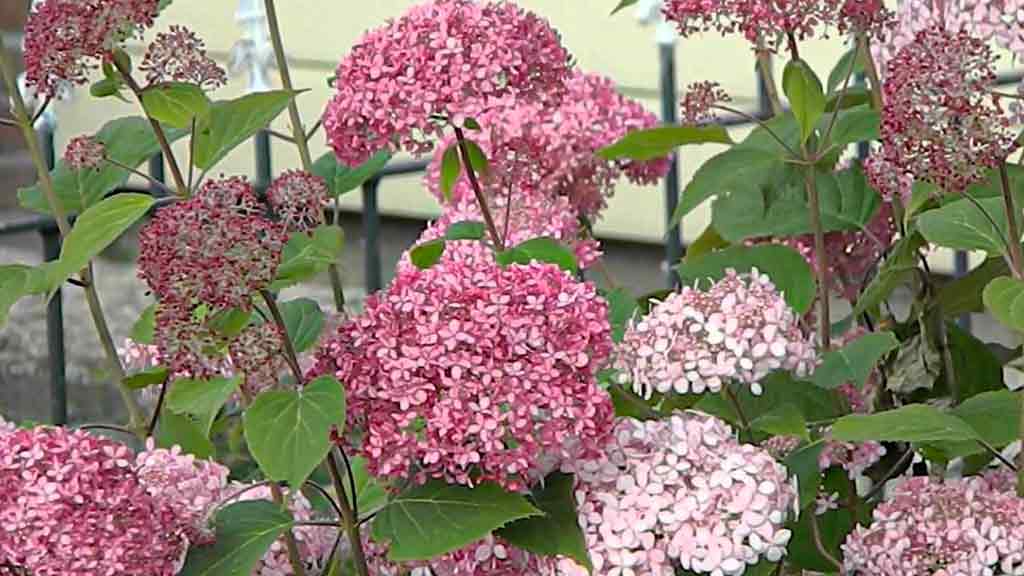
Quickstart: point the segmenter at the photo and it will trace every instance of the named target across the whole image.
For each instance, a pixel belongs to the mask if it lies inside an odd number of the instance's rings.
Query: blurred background
[[[517,0],[518,4],[551,20],[582,69],[611,76],[623,92],[669,120],[676,107],[674,97],[693,81],[716,80],[733,96],[735,106],[756,114],[761,107],[750,45],[740,38],[723,39],[714,34],[683,40],[675,39],[669,27],[658,24],[656,2],[645,0],[611,17],[616,0]],[[36,298],[17,303],[6,326],[0,328],[0,413],[48,422],[65,416],[76,422],[111,419],[120,411],[119,400],[106,384],[101,353],[80,294],[70,289],[49,306]],[[708,221],[709,210],[699,208],[684,221],[679,236],[666,234],[667,198],[674,197],[704,160],[720,151],[718,145],[685,149],[678,160],[679,183],[649,187],[621,185],[595,230],[604,243],[610,272],[638,296],[669,286],[668,260],[678,258],[678,246],[696,239]],[[386,283],[400,254],[411,245],[427,221],[439,213],[439,205],[421,188],[422,173],[390,176],[343,197],[343,223],[347,239],[343,271],[350,299],[356,307],[365,293]],[[330,95],[328,80],[340,59],[365,30],[401,14],[415,0],[375,0],[371,2],[326,2],[322,0],[289,0],[278,8],[296,88],[309,89],[297,99],[308,127],[316,121]],[[227,86],[213,96],[224,99],[277,86],[276,70],[262,67],[258,59],[262,0],[175,0],[146,39],[173,23],[188,26],[203,38],[211,55],[227,67],[233,59],[240,63]],[[33,215],[17,206],[16,189],[35,180],[31,165],[15,130],[0,127],[0,263],[38,263],[54,245],[51,234],[18,226]],[[129,236],[97,263],[101,294],[118,343],[124,340],[139,312],[150,302],[134,275],[134,242]],[[71,137],[95,131],[110,118],[140,114],[138,107],[109,98],[96,101],[83,87],[52,107],[51,129],[54,149],[59,152]],[[273,173],[298,166],[297,154],[289,143],[265,137],[238,148],[217,169],[219,173],[248,175],[253,181],[265,181],[268,165]],[[5,47],[17,51],[29,0],[0,1],[0,27]],[[838,39],[809,42],[800,51],[824,79],[847,47]],[[940,252],[931,256],[936,269],[954,273],[954,255]],[[329,286],[325,283],[302,291],[329,306]],[[1006,336],[987,323],[976,322],[975,331],[1002,340]],[[326,151],[321,130],[312,142],[314,158]],[[66,358],[64,374],[48,360],[59,352]],[[286,113],[271,128],[289,133]],[[63,351],[54,348],[53,335],[63,332]],[[140,59],[143,45],[136,41],[128,50]],[[60,412],[61,390],[66,390],[67,414]],[[733,138],[742,138],[748,127],[736,126]],[[1004,56],[1002,70],[1011,71],[1013,62]],[[397,157],[392,162],[407,166],[410,158]],[[188,155],[183,141],[177,151]],[[778,78],[784,62],[776,62]],[[140,178],[130,183],[144,188]]]

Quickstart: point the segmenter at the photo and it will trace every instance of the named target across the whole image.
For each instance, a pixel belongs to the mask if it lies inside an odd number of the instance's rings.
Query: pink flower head
[[[262,215],[263,208],[247,182],[242,177],[208,182],[193,197],[161,209],[140,233],[139,275],[161,299],[173,299],[188,302],[195,299],[221,308],[250,308],[252,294],[267,287],[274,278],[286,237],[282,229]]]
[[[212,329],[205,320],[200,308],[189,303],[168,298],[159,302],[155,314],[154,341],[159,356],[174,376],[203,379],[220,376],[228,374],[231,368],[229,359],[224,348],[223,338]]]
[[[1001,105],[986,92],[995,79],[995,56],[985,42],[974,38],[964,31],[952,32],[937,24],[921,31],[888,62],[884,86],[885,106],[882,113],[881,141],[883,159],[898,172],[932,183],[949,192],[958,192],[984,177],[986,170],[1004,160],[1014,149],[1014,135],[1010,129],[1010,122]]]
[[[91,136],[80,136],[72,139],[68,144],[65,150],[64,157],[64,161],[68,168],[72,170],[97,170],[102,167],[105,159],[105,147],[103,143]]]
[[[700,412],[675,412],[669,419],[644,422],[627,418],[617,420],[613,441],[602,458],[575,463],[577,478],[576,496],[579,523],[585,534],[595,576],[634,574],[638,576],[673,576],[675,563],[694,573],[737,576],[761,560],[777,563],[785,553],[791,534],[785,525],[796,494],[784,467],[759,447],[738,443],[728,424]]]
[[[510,198],[497,197],[490,207],[498,230],[506,247],[512,247],[531,239],[543,237],[552,238],[572,249],[581,268],[587,268],[601,256],[600,245],[595,239],[582,239],[578,220],[565,197],[546,200],[534,194]],[[474,198],[470,198],[446,206],[442,215],[424,231],[416,245],[444,237],[450,227],[460,222],[483,222],[483,217]],[[447,241],[442,260],[477,260],[494,261],[494,253],[488,234],[481,240]],[[414,268],[407,252],[399,262],[399,270],[410,270]]]
[[[594,455],[610,433],[613,411],[609,397],[596,384],[596,374],[612,349],[606,304],[590,283],[580,283],[554,265],[538,263],[501,267],[489,259],[443,260],[429,269],[401,271],[387,290],[367,298],[364,313],[342,326],[321,348],[315,374],[334,374],[346,386],[348,427],[360,438],[357,448],[374,476],[408,478],[421,483],[432,477],[463,485],[492,480],[512,490],[524,487],[541,474],[540,459]]]
[[[514,547],[500,538],[490,535],[479,541],[429,561],[396,564],[386,558],[387,547],[364,537],[364,548],[367,554],[370,573],[376,576],[403,576],[411,569],[411,574],[417,576],[428,574],[435,576],[554,576],[558,560],[551,557],[536,555]]]
[[[136,29],[151,27],[158,11],[159,0],[46,0],[32,11],[25,26],[24,56],[27,85],[45,96],[55,96],[64,83],[83,84],[87,82],[87,73],[110,55],[111,51],[125,39],[136,33]]]
[[[81,431],[71,431],[60,428],[41,427],[0,434],[0,565],[12,566],[36,576],[172,576],[178,572],[185,555],[187,523],[169,503],[152,496],[135,472],[135,456],[122,444]]]
[[[266,192],[267,202],[289,232],[307,232],[324,223],[324,210],[329,194],[327,183],[321,177],[299,170],[291,170],[283,173],[272,182]]]
[[[561,45],[559,36],[544,20],[510,2],[475,3],[469,0],[432,0],[416,6],[384,27],[368,32],[340,64],[336,73],[336,93],[324,113],[324,125],[329,141],[340,161],[350,165],[360,164],[381,149],[404,150],[418,155],[430,151],[443,126],[439,117],[461,124],[461,119],[481,116],[491,109],[511,107],[522,101],[550,102],[560,97],[570,70],[569,54]]]
[[[863,170],[870,186],[878,191],[884,202],[891,203],[894,199],[898,199],[905,205],[910,200],[912,193],[913,177],[895,166],[880,152],[874,150],[863,163]]]
[[[329,526],[313,526],[303,525],[291,530],[298,546],[299,555],[307,573],[318,573],[326,567],[326,562],[336,541],[337,530]],[[283,536],[272,544],[270,548],[256,566],[251,576],[294,576]],[[307,522],[315,520],[313,508],[307,498],[299,491],[291,491],[283,489],[286,503],[295,522]],[[273,500],[269,486],[252,487],[244,484],[232,483],[228,490],[230,494],[238,494],[231,502],[260,500]]]
[[[812,337],[800,330],[799,319],[767,276],[754,269],[748,274],[738,274],[732,271],[705,291],[688,286],[654,306],[646,317],[631,322],[616,353],[615,366],[638,394],[648,397],[655,391],[667,393],[673,390],[678,394],[716,392],[732,381],[748,385],[756,396],[762,392],[760,380],[773,371],[781,369],[804,374],[817,362]]]
[[[129,338],[124,341],[122,346],[118,347],[117,352],[126,372],[130,373],[141,372],[154,368],[160,365],[162,361],[160,355],[159,349],[156,345],[139,343]]]
[[[275,387],[278,383],[281,375],[288,368],[283,355],[284,343],[284,336],[273,322],[265,322],[261,324],[253,324],[246,328],[228,345],[232,363],[236,372],[244,374],[242,389],[250,399],[262,392]]]
[[[995,489],[986,481],[973,478],[941,482],[927,477],[916,477],[904,481],[888,500],[875,508],[872,525],[855,527],[843,546],[845,571],[852,576],[947,576],[999,574],[1016,574],[1024,563],[1024,501],[1013,492]]]
[[[612,144],[630,131],[654,127],[660,122],[638,102],[622,96],[609,78],[575,71],[568,80],[566,96],[559,105],[545,107],[529,102],[510,110],[501,110],[478,118],[483,130],[471,133],[467,135],[478,143],[490,161],[489,172],[481,177],[486,197],[493,199],[512,194],[516,196],[536,195],[548,201],[562,197],[567,198],[574,212],[592,218],[597,217],[614,191],[616,182],[623,176],[636,183],[649,184],[657,181],[668,172],[669,158],[660,158],[648,161],[606,161],[596,155],[598,150]],[[445,147],[438,148],[428,169],[425,181],[429,191],[441,202],[446,201],[441,189],[441,172],[444,150],[456,141],[448,137]],[[457,201],[474,197],[468,178],[463,174],[457,181],[452,193],[453,200]]]
[[[182,26],[172,25],[167,32],[159,33],[147,50],[139,69],[146,73],[147,80],[150,85],[169,82],[178,82],[192,84],[211,91],[227,84],[227,74],[214,60],[207,55],[204,42],[193,32]]]
[[[689,86],[681,101],[681,110],[682,120],[685,124],[698,125],[711,123],[716,120],[716,116],[712,108],[716,105],[729,102],[733,100],[718,82],[703,81],[694,83]]]
[[[214,508],[225,495],[229,470],[216,462],[197,459],[192,455],[183,453],[178,445],[169,450],[156,447],[151,437],[147,442],[145,451],[138,454],[135,461],[136,473],[140,482],[154,499],[161,500],[171,507],[183,521],[188,539],[192,546],[212,542],[213,533],[208,523]]]

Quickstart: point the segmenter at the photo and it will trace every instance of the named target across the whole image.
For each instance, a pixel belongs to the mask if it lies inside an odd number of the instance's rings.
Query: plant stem
[[[1018,220],[1019,216],[1016,209],[1013,194],[1009,180],[1006,161],[1000,163],[999,168],[1002,187],[1002,192],[1007,215],[1008,231],[1009,236],[1007,240],[1011,263],[1011,269],[1016,279],[1024,279],[1024,256],[1022,256],[1020,230],[1018,226]]]
[[[773,75],[770,52],[763,45],[763,41],[759,41],[756,51],[757,67],[763,81],[764,87],[769,100],[773,115],[777,116],[783,113],[783,108],[776,83]]]
[[[474,193],[490,235],[495,246],[498,251],[503,251],[505,246],[496,226],[480,184],[477,178],[470,159],[468,147],[464,133],[461,128],[455,126],[454,131],[456,137],[462,163]]]
[[[883,98],[882,85],[877,66],[870,49],[869,39],[864,32],[859,32],[856,36],[856,40],[859,50],[864,61],[865,72],[871,84],[871,90],[870,92],[873,106],[876,110],[881,111],[884,103]]]
[[[297,359],[297,355],[290,337],[287,332],[287,328],[282,315],[273,294],[266,290],[261,290],[260,293],[264,300],[278,329],[282,335],[284,356],[295,378],[298,387],[303,386],[303,378],[301,368]]]
[[[0,48],[0,68],[7,91],[13,103],[13,114],[20,127],[37,172],[40,187],[50,207],[62,239],[70,233],[71,227],[61,202],[57,195],[31,119],[17,84],[15,73],[6,50]],[[129,414],[129,422],[132,429],[140,432],[145,421],[142,410],[131,391],[123,383],[124,373],[105,318],[96,288],[90,262],[79,274],[85,293],[89,309],[113,376]]]
[[[163,407],[170,382],[170,376],[168,375],[162,384],[157,403],[151,416],[147,429],[146,436],[149,437],[153,435],[156,429],[161,411]]]
[[[832,112],[830,120],[826,130],[822,138],[822,147],[828,147],[831,135],[838,117],[840,111],[839,106],[845,98],[848,92],[856,63],[856,58],[853,58],[847,71],[841,91],[838,98],[836,109]]]
[[[788,144],[764,121],[741,110],[727,106],[716,104],[711,106],[712,109],[716,109],[735,114],[743,118],[752,123],[755,123],[763,129],[787,151],[793,156],[798,156],[797,152]]]
[[[346,491],[342,482],[339,464],[332,450],[328,455],[328,468],[338,496],[337,500],[342,513],[342,521],[344,529],[349,538],[354,564],[359,576],[366,576],[370,575],[362,543],[358,521],[348,500],[345,496]],[[352,499],[357,496],[353,492]]]
[[[744,430],[749,431],[750,429],[750,422],[742,408],[741,404],[733,391],[732,391],[727,384],[722,386],[722,395],[728,399],[735,409],[740,420],[743,426]]]
[[[818,523],[817,516],[812,509],[809,513],[809,522],[815,547],[820,555],[836,568],[837,572],[841,575],[845,574],[842,564],[828,551],[823,542],[820,529]]]
[[[795,34],[792,32],[787,32],[787,46],[791,56],[791,60],[800,60],[800,57],[797,40]]]
[[[112,165],[127,171],[148,181],[153,186],[163,191],[163,192],[173,194],[174,191],[161,182],[155,179],[151,176],[112,158],[104,157],[104,161]]]
[[[265,0],[264,2],[270,36],[283,89],[291,94],[295,94],[285,51],[274,0]],[[313,163],[308,143],[309,138],[306,134],[295,97],[289,99],[288,110],[293,134],[292,139],[299,153],[301,164],[304,171],[308,173],[313,173]],[[331,282],[335,305],[338,313],[344,313],[345,297],[339,268],[336,262],[332,262],[328,267],[328,274]],[[340,227],[340,221],[335,217],[335,225]]]
[[[821,216],[820,199],[815,180],[814,168],[809,166],[805,173],[805,185],[809,201],[811,226],[814,234],[816,263],[818,275],[818,295],[820,311],[819,326],[819,339],[823,352],[828,352],[831,348],[830,302],[829,285],[828,257],[826,252],[825,237]]]
[[[305,572],[298,546],[293,532],[290,528],[284,534],[286,547],[288,554],[290,564],[291,564],[294,576],[305,576]],[[269,486],[272,496],[273,501],[283,509],[287,509],[283,494],[278,484],[271,482]]]
[[[143,89],[131,75],[131,71],[122,66],[118,58],[113,58],[112,62],[123,78],[125,83],[136,97],[152,127],[156,138],[163,154],[169,166],[179,196],[186,198],[191,194],[168,141],[166,135],[160,122],[152,118],[142,105],[143,97]]]

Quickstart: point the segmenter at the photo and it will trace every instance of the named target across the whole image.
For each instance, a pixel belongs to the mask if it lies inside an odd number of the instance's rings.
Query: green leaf
[[[612,328],[612,337],[615,342],[621,342],[627,327],[629,321],[635,314],[638,308],[637,300],[633,296],[627,289],[620,287],[605,294],[605,298],[608,302],[609,316],[610,324]]]
[[[125,231],[146,214],[155,200],[146,194],[124,193],[107,198],[86,210],[76,221],[73,228],[63,242],[60,258],[48,268],[46,281],[49,291],[57,289],[67,279],[84,268],[91,260],[121,236]]]
[[[954,317],[966,313],[979,313],[984,311],[984,304],[982,298],[984,287],[997,277],[1010,275],[1009,265],[1003,257],[989,258],[978,267],[972,270],[965,276],[955,279],[939,288],[934,301],[935,306],[941,307],[942,313],[947,317]]]
[[[597,151],[598,156],[606,160],[630,159],[640,161],[645,161],[668,156],[679,146],[712,143],[731,145],[733,141],[724,127],[716,124],[702,126],[667,126],[631,131],[614,143]]]
[[[178,576],[249,576],[274,542],[293,526],[293,518],[287,510],[267,500],[254,500],[234,503],[220,510],[215,517],[215,539],[212,545],[190,547],[185,564]]]
[[[357,505],[361,518],[368,517],[385,506],[389,496],[387,483],[373,476],[368,472],[366,459],[356,456],[350,456],[349,458],[355,486]],[[349,484],[345,481],[344,486],[346,494],[351,498]]]
[[[671,222],[671,226],[675,226],[688,214],[705,201],[720,194],[749,192],[761,184],[772,180],[773,172],[784,167],[783,158],[781,152],[739,147],[735,147],[712,157],[701,165],[685,188]],[[725,231],[718,229],[721,234]]]
[[[133,325],[130,334],[130,338],[136,343],[149,345],[154,343],[155,316],[156,304],[154,303],[145,308]]]
[[[854,107],[839,111],[830,138],[829,144],[841,147],[854,143],[876,140],[880,139],[880,114],[868,104]],[[818,125],[823,130],[828,127]]]
[[[280,303],[279,307],[289,336],[297,353],[304,352],[317,343],[324,324],[324,315],[317,302],[308,298],[301,298]]]
[[[480,175],[486,175],[489,171],[489,161],[485,153],[475,141],[471,140],[466,140],[465,145],[470,165],[475,174]]]
[[[323,225],[313,230],[312,236],[302,231],[291,235],[282,252],[282,261],[277,271],[277,277],[271,286],[271,290],[278,291],[289,286],[305,281],[324,271],[332,264],[337,262],[344,246],[344,236],[341,228],[333,225]]]
[[[411,250],[409,255],[412,263],[420,269],[427,269],[432,267],[439,262],[444,253],[446,247],[446,243],[444,239],[436,239],[418,245]]]
[[[36,286],[44,282],[44,274],[42,270],[25,265],[15,264],[13,265],[0,265],[0,327],[5,324],[11,307],[24,296],[40,291],[45,291],[45,286]],[[41,290],[35,288],[43,288]]]
[[[1024,331],[1024,281],[1008,277],[999,277],[990,282],[983,291],[983,301],[986,307],[999,322],[1012,330],[1019,332]]]
[[[344,427],[346,406],[344,390],[334,377],[325,376],[316,379],[299,390],[275,390],[261,393],[244,413],[245,437],[254,458],[269,479],[287,481],[292,487],[301,486],[310,473],[321,463],[331,448],[330,434],[332,429]]]
[[[79,171],[70,170],[61,158],[51,175],[55,191],[65,211],[69,213],[79,213],[103,199],[106,194],[125,184],[131,174],[128,170],[106,163],[100,170],[86,169]],[[158,152],[160,148],[149,121],[138,117],[127,117],[109,121],[94,137],[104,144],[107,157],[127,166],[135,168]],[[19,190],[18,196],[20,204],[27,209],[47,214],[51,213],[48,201],[37,185]],[[185,131],[169,129],[164,132],[171,143],[185,135]]]
[[[484,238],[486,232],[485,226],[482,222],[474,221],[460,221],[449,226],[445,233],[444,239],[449,241],[466,240],[479,240]]]
[[[793,112],[801,127],[802,140],[806,141],[813,132],[818,121],[825,112],[826,100],[821,82],[807,63],[801,60],[790,60],[785,67],[783,75],[783,88]]]
[[[521,495],[505,491],[493,483],[484,483],[471,488],[463,486],[452,486],[433,480],[423,485],[415,487],[394,497],[377,515],[373,523],[372,536],[375,541],[382,543],[390,542],[388,559],[398,562],[429,559],[460,548],[484,537],[492,531],[518,519],[541,515],[540,511],[532,505]]]
[[[967,423],[953,415],[941,411],[933,406],[921,404],[912,404],[901,408],[867,415],[857,414],[849,415],[837,420],[832,427],[831,436],[834,440],[855,442],[872,441],[911,442],[959,441],[974,440],[978,435]]]
[[[787,404],[795,405],[806,420],[819,420],[840,416],[839,407],[835,401],[833,392],[819,388],[807,382],[794,379],[791,374],[783,371],[777,371],[764,378],[761,382],[763,389],[762,394],[756,396],[752,394],[749,386],[743,386],[736,391],[736,395],[745,415],[752,421]],[[730,402],[724,401],[721,395],[705,394],[693,408],[713,415],[734,424],[740,424],[741,420]]]
[[[852,316],[857,317],[879,305],[890,296],[895,289],[904,284],[914,275],[918,265],[918,250],[928,244],[918,232],[914,231],[897,241],[875,275],[857,300]]]
[[[496,254],[496,261],[502,266],[507,266],[513,264],[520,264],[527,265],[534,261],[555,264],[564,270],[575,274],[578,270],[578,265],[574,253],[555,239],[548,237],[540,237],[528,240],[512,248]]]
[[[166,381],[169,375],[168,369],[162,366],[158,366],[123,378],[122,383],[128,388],[132,390],[141,390],[155,385],[162,384]]]
[[[611,13],[613,15],[622,10],[626,8],[635,4],[638,0],[621,0]]]
[[[805,441],[811,441],[808,433],[806,420],[798,407],[790,402],[781,405],[752,421],[750,427],[774,435],[796,436]]]
[[[918,216],[916,222],[921,233],[929,242],[945,247],[966,251],[981,250],[985,251],[990,255],[1005,255],[1006,249],[1003,239],[1008,237],[1006,215],[1001,198],[983,198],[973,202],[966,199],[956,201],[937,209],[928,211]]]
[[[375,176],[385,167],[392,157],[388,151],[380,151],[358,167],[349,167],[339,163],[333,152],[327,152],[318,159],[312,167],[312,172],[325,180],[328,186],[331,196],[335,198],[358,188]]]
[[[859,56],[858,46],[854,46],[843,55],[829,74],[828,83],[828,92],[832,93],[841,88],[852,68],[852,72],[853,76],[850,81],[851,86],[856,80],[856,75],[864,72],[864,66],[863,61]]]
[[[692,259],[687,259],[678,268],[678,272],[684,285],[694,285],[707,280],[719,280],[724,277],[727,269],[733,269],[740,273],[748,272],[754,268],[769,276],[783,295],[787,303],[801,315],[809,310],[815,297],[816,287],[813,272],[803,257],[793,249],[779,245],[762,245],[753,247],[737,246],[714,252]]]
[[[789,528],[794,532],[788,545],[787,564],[797,569],[796,573],[803,573],[800,569],[813,571],[818,574],[829,574],[835,576],[835,566],[823,557],[815,544],[809,519],[814,518],[817,522],[822,545],[834,558],[842,558],[841,546],[854,525],[853,516],[844,504],[850,501],[850,487],[852,483],[844,471],[835,467],[826,472],[820,483],[820,493],[839,495],[840,509],[828,511],[818,516],[811,500],[811,506],[804,509],[799,518],[789,524]],[[869,516],[866,523],[871,521]]]
[[[589,554],[584,536],[579,526],[574,491],[574,475],[555,472],[543,479],[541,486],[533,490],[533,502],[545,515],[530,517],[514,521],[498,531],[499,535],[515,547],[545,556],[561,556],[571,558],[578,564],[592,570]]]
[[[952,409],[951,413],[967,423],[985,443],[996,449],[1001,449],[1019,439],[1019,431],[1021,407],[1021,393],[1003,389],[984,393],[974,396]],[[959,441],[955,442],[934,442],[927,445],[931,449],[938,450],[946,461],[956,458],[988,453],[984,446],[977,441]]]
[[[148,115],[164,124],[181,129],[191,129],[194,122],[204,121],[209,115],[212,104],[207,96],[199,86],[184,83],[175,82],[147,87],[142,94],[142,104]]]
[[[228,339],[232,339],[239,335],[252,322],[255,315],[254,311],[247,311],[236,308],[229,308],[231,309],[219,310],[206,320],[207,326],[216,333]]]
[[[457,143],[452,143],[445,151],[442,158],[441,173],[440,179],[442,192],[446,201],[451,201],[453,188],[461,172],[462,168]]]
[[[166,408],[177,414],[191,416],[199,422],[202,433],[208,437],[214,420],[222,407],[237,389],[241,381],[240,375],[230,378],[218,377],[207,380],[179,379],[172,384],[166,398]]]
[[[802,511],[815,504],[818,490],[821,480],[821,474],[819,458],[825,444],[823,440],[818,440],[812,443],[805,444],[788,455],[783,462],[791,476],[796,476],[797,482],[799,507]]]
[[[683,262],[687,263],[699,257],[730,246],[729,242],[722,238],[712,225],[708,225],[697,239],[696,239],[687,247]]]
[[[847,383],[852,383],[858,387],[862,387],[881,359],[899,346],[899,342],[891,332],[878,332],[863,335],[840,349],[826,353],[821,363],[815,371],[811,380],[816,385],[825,389],[835,389]]]
[[[249,94],[234,100],[214,102],[210,109],[208,118],[197,128],[197,132],[194,136],[194,152],[193,161],[195,166],[203,170],[209,170],[235,148],[269,125],[288,105],[295,96],[293,92],[280,90]]]
[[[155,437],[157,446],[169,449],[176,445],[180,447],[183,452],[193,455],[201,459],[210,459],[215,453],[215,448],[202,428],[202,425],[189,416],[166,410],[161,412]]]
[[[952,361],[954,376],[957,386],[950,393],[955,395],[955,402],[961,403],[981,393],[1006,389],[1002,364],[992,351],[980,340],[950,321],[946,323],[949,350]]]
[[[116,78],[103,78],[93,83],[90,87],[89,92],[92,97],[102,99],[120,94],[121,90],[124,85],[122,81]]]

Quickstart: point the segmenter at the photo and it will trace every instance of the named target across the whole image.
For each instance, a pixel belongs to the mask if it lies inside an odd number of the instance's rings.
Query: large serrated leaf
[[[545,556],[561,556],[570,558],[579,564],[592,570],[585,537],[579,526],[574,490],[574,476],[556,472],[547,476],[538,488],[533,491],[533,502],[545,515],[525,518],[515,521],[498,531],[499,535],[516,547]]]
[[[667,126],[631,131],[613,144],[598,151],[598,156],[607,160],[627,159],[645,161],[667,156],[679,146],[712,143],[729,145],[733,142],[726,129],[718,124],[703,126]]]
[[[942,411],[930,405],[913,404],[901,408],[872,414],[854,414],[838,419],[833,425],[830,432],[832,438],[842,441],[859,442],[870,441],[919,442],[954,441],[973,441],[979,436],[967,423],[953,415]]]
[[[842,348],[826,353],[821,363],[815,371],[811,380],[817,386],[827,389],[835,389],[847,383],[851,383],[861,388],[873,370],[884,356],[899,346],[899,342],[893,334],[888,332],[877,332],[863,335]]]
[[[264,500],[253,500],[231,504],[218,512],[215,519],[215,543],[205,546],[191,546],[180,576],[248,576],[253,573],[257,563],[267,552],[273,543],[295,524],[290,513],[272,502]]]
[[[208,118],[200,126],[194,136],[194,151],[193,162],[200,169],[209,170],[236,147],[267,127],[288,105],[295,96],[292,92],[280,90],[249,94],[234,100],[215,102],[210,108]]]

